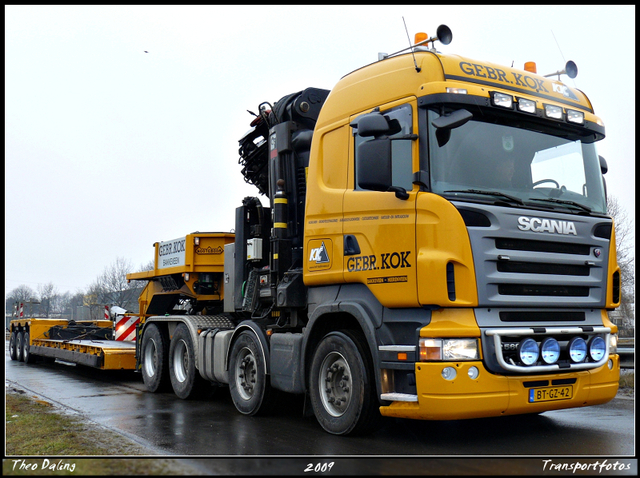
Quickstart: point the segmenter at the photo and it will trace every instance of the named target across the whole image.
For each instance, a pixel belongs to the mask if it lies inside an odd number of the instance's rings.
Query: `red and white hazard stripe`
[[[109,307],[105,305],[104,309],[104,320],[110,320],[109,311]]]
[[[139,323],[140,319],[139,317],[125,316],[121,316],[116,319],[115,336],[115,341],[136,341],[136,325]]]
[[[22,319],[24,315],[24,304],[22,303],[20,303],[19,315],[20,319]]]

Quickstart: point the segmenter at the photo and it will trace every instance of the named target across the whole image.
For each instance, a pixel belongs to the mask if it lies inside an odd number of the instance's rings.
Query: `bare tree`
[[[155,261],[153,259],[151,260],[145,264],[142,264],[137,272],[149,271],[153,270],[155,265]]]
[[[134,305],[137,301],[138,294],[138,290],[135,283],[128,283],[126,275],[134,270],[133,269],[131,262],[119,256],[115,262],[105,268],[102,274],[98,277],[93,290],[97,297],[98,302],[107,305],[116,305],[123,308],[131,310]]]
[[[52,307],[52,303],[55,299],[58,294],[56,286],[51,282],[39,285],[38,288],[39,299],[41,304],[41,309],[44,314],[44,316],[48,318],[51,312]]]
[[[617,261],[621,271],[621,303],[618,313],[621,316],[624,328],[633,330],[635,322],[635,309],[634,305],[635,297],[635,260],[634,235],[633,223],[629,219],[626,210],[615,197],[610,195],[607,202],[608,210],[609,215],[614,219],[616,241],[617,257]]]
[[[26,285],[20,285],[14,289],[7,295],[6,300],[6,312],[10,312],[13,313],[16,309],[16,304],[19,308],[19,304],[29,302],[35,300],[36,294],[34,290],[30,287]]]

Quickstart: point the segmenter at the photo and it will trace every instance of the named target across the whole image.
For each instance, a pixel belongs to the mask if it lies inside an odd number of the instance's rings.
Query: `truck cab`
[[[558,81],[528,71],[505,67],[419,47],[400,55],[386,58],[346,75],[333,89],[324,104],[315,129],[308,175],[305,227],[304,281],[309,287],[309,323],[332,317],[338,322],[351,315],[364,330],[376,375],[382,415],[426,419],[452,419],[505,415],[603,403],[615,397],[620,367],[615,353],[616,327],[608,320],[607,312],[620,304],[620,279],[612,220],[606,215],[605,160],[597,154],[596,143],[604,137],[604,126],[585,94]]]

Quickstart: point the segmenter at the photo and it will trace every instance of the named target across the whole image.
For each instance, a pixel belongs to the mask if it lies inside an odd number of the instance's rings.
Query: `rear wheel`
[[[17,331],[16,334],[16,359],[20,362],[24,361],[23,360],[23,340],[24,340],[22,331]]]
[[[265,369],[265,363],[258,338],[253,332],[244,331],[239,334],[232,347],[229,366],[229,383],[230,393],[235,406],[240,413],[247,415],[254,415],[270,411],[273,404],[272,397],[272,392]]]
[[[169,372],[171,384],[175,393],[179,398],[186,399],[194,397],[202,392],[206,383],[197,370],[195,364],[195,351],[189,331],[186,325],[180,324],[176,329],[171,340],[169,355]]]
[[[166,332],[159,329],[156,324],[149,324],[146,329],[143,336],[141,348],[142,366],[142,372],[143,380],[148,391],[153,392],[163,391],[167,386],[169,382],[168,377],[168,357],[169,351],[168,340]]]
[[[309,387],[311,402],[317,420],[327,432],[338,435],[356,434],[368,431],[376,426],[380,418],[377,401],[375,397],[375,385],[371,369],[363,357],[364,337],[346,332],[333,332],[326,335],[319,344],[314,354],[311,366]]]
[[[16,330],[11,331],[9,347],[10,355],[11,360],[16,361],[17,359],[17,334],[18,334]]]
[[[22,350],[23,361],[26,363],[31,363],[35,362],[35,358],[30,352],[30,336],[29,332],[25,330],[23,333],[23,352]]]

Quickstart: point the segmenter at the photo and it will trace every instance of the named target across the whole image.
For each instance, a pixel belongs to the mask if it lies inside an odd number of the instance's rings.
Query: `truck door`
[[[390,135],[391,147],[390,183],[400,193],[378,190],[368,190],[359,185],[358,164],[365,159],[359,156],[359,145],[374,138],[363,137],[358,134],[357,122],[362,115],[357,115],[351,118],[352,131],[347,189],[344,196],[343,236],[344,244],[344,282],[364,283],[384,306],[391,307],[406,307],[417,306],[415,222],[416,198],[419,190],[412,185],[413,174],[418,164],[418,139],[408,137],[417,130],[416,103],[415,98],[409,101],[405,99],[380,107],[380,113],[397,127],[399,122],[400,131]]]

